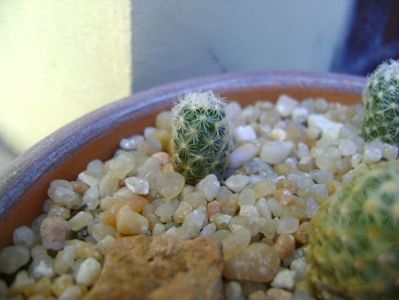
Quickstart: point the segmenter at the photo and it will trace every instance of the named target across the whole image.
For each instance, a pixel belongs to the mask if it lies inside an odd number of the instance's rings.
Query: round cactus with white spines
[[[185,95],[173,109],[174,116],[173,123],[173,154],[172,158],[175,169],[181,173],[185,178],[187,183],[195,184],[204,177],[209,174],[214,173],[220,180],[223,176],[227,168],[227,153],[229,146],[230,137],[224,109],[225,103],[218,97],[211,92],[193,93]]]
[[[362,126],[362,135],[366,141],[370,141],[376,139],[392,144],[399,145],[399,61],[391,60],[378,66],[376,70],[370,75],[364,92],[363,99],[365,110]]]
[[[399,161],[391,161],[374,165],[367,171],[347,183],[320,207],[319,211],[313,219],[310,235],[308,252],[309,270],[309,282],[320,299],[396,299],[399,294]]]

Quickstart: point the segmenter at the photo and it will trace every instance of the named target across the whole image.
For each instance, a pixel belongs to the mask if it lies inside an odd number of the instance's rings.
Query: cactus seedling
[[[220,180],[224,175],[227,165],[226,157],[230,139],[227,122],[225,118],[224,106],[224,102],[210,91],[205,93],[193,93],[184,96],[173,110],[174,115],[173,124],[173,154],[172,158],[176,170],[180,172],[185,178],[187,183],[195,184],[208,174],[214,173]]]
[[[390,161],[371,166],[371,168],[345,184],[329,199],[325,201],[312,221],[308,250],[309,272],[308,279],[320,298],[325,299],[397,299],[399,291],[399,161]]]
[[[392,144],[399,144],[399,61],[389,60],[391,61],[383,63],[369,76],[365,92],[364,90],[363,100],[365,108],[365,112],[362,127],[362,134],[365,140],[368,141],[376,139]]]

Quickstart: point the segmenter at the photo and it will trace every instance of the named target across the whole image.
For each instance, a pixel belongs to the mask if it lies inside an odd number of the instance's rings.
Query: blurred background
[[[388,0],[200,0],[23,0],[0,0],[0,169],[7,165],[12,159],[61,126],[96,108],[129,95],[161,84],[203,76],[232,72],[257,71],[298,71],[333,72],[366,75],[385,59],[399,57],[399,1]]]

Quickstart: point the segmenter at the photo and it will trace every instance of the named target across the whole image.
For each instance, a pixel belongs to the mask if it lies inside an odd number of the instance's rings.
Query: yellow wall
[[[131,94],[132,51],[131,46],[131,0],[0,0],[0,133],[17,151],[22,151],[64,124],[99,106]]]

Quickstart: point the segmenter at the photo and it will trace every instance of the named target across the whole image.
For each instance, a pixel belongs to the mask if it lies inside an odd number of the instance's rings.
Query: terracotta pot
[[[0,176],[0,247],[10,243],[13,230],[17,227],[23,225],[29,225],[40,214],[42,203],[47,197],[46,192],[51,181],[55,179],[73,180],[84,169],[89,161],[95,159],[109,159],[116,149],[121,138],[137,133],[142,133],[145,127],[153,125],[157,113],[170,107],[179,95],[193,91],[213,90],[229,99],[238,101],[243,105],[262,99],[276,100],[279,94],[285,93],[299,99],[310,97],[323,97],[329,101],[333,101],[349,104],[359,103],[365,82],[363,78],[351,76],[331,74],[301,73],[243,73],[217,76],[171,84],[139,93],[101,108],[79,119],[60,129],[41,141],[14,161]]]

